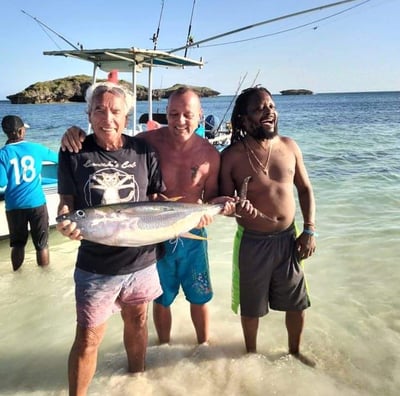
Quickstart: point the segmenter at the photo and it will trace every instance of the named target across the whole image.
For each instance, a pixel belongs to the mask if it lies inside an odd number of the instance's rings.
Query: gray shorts
[[[296,238],[294,225],[284,231],[276,233],[265,233],[245,230],[239,226],[235,237],[234,260],[237,264],[238,276],[237,285],[233,284],[232,290],[238,290],[239,296],[240,311],[242,316],[261,317],[268,313],[269,308],[280,311],[300,311],[310,307],[310,302],[306,287],[306,283],[303,269],[297,257],[295,246]]]

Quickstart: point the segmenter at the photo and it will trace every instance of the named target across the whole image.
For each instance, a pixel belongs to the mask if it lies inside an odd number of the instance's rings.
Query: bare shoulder
[[[244,147],[242,143],[241,142],[237,142],[227,147],[221,152],[221,156],[222,160],[234,159],[240,156],[244,153]]]
[[[279,136],[279,142],[289,150],[295,152],[295,153],[300,152],[300,149],[298,145],[295,140],[289,137],[285,136]]]
[[[244,163],[244,159],[247,158],[247,155],[242,142],[236,142],[223,150],[221,154],[221,173],[228,173],[235,169],[242,168],[242,164]]]
[[[199,137],[199,145],[198,147],[203,151],[209,155],[213,157],[220,157],[220,153],[219,152],[208,140],[201,137]]]
[[[185,157],[192,162],[203,163],[208,163],[214,167],[220,167],[220,154],[218,151],[208,140],[196,135],[191,142],[190,146],[188,146],[188,150],[185,151]]]
[[[139,133],[141,134],[135,135],[139,138],[142,138],[148,142],[148,143],[157,148],[162,142],[164,138],[164,134],[163,129],[165,128],[159,128],[159,129],[143,132]]]
[[[136,135],[137,137],[142,138],[149,141],[152,140],[157,139],[160,135],[163,128],[159,128],[159,129],[148,131],[142,132]]]

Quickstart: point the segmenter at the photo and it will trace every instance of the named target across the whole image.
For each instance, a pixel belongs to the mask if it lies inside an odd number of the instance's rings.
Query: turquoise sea
[[[240,321],[230,310],[231,251],[235,224],[233,219],[218,216],[209,228],[210,265],[215,295],[211,303],[211,346],[197,348],[187,302],[181,294],[173,306],[173,335],[171,346],[157,346],[153,322],[149,319],[149,343],[146,373],[135,376],[127,375],[120,316],[116,315],[112,318],[100,352],[97,371],[88,395],[234,395],[307,395],[396,396],[400,388],[400,267],[398,263],[400,255],[400,92],[320,94],[305,96],[274,96],[280,117],[280,133],[294,138],[302,150],[316,196],[318,237],[316,254],[305,263],[312,304],[307,312],[302,351],[317,361],[317,368],[311,368],[285,355],[287,341],[283,313],[272,312],[260,321],[258,354],[245,356]],[[19,273],[12,273],[7,241],[0,241],[0,395],[67,395],[66,363],[75,328],[74,298],[72,276],[77,244],[64,238],[54,230],[50,233],[51,267],[44,271],[36,268],[32,244],[28,248],[26,262]],[[60,138],[66,127],[75,124],[87,127],[84,104],[14,105],[0,101],[0,116],[17,113],[31,126],[26,137],[58,149]],[[226,111],[233,97],[223,96],[202,100],[205,115],[213,114],[222,119],[225,111],[229,120],[231,109]],[[166,102],[154,102],[153,111],[164,111]],[[138,103],[138,116],[147,110],[145,103]],[[0,145],[6,138],[0,135]]]

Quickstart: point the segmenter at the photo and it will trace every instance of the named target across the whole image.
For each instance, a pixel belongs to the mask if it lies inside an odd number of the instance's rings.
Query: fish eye
[[[79,218],[85,218],[85,211],[83,210],[77,210],[76,212],[76,216]]]

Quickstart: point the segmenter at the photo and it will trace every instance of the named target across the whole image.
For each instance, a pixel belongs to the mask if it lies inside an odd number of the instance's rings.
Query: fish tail
[[[240,201],[246,200],[247,198],[248,187],[248,183],[249,183],[252,177],[251,176],[247,176],[243,181],[242,185],[241,186],[239,197],[240,197]]]
[[[243,181],[240,191],[239,198],[240,196],[240,202],[247,199],[248,185],[252,177],[251,176],[247,176]],[[277,222],[277,220],[272,218],[271,217],[266,215],[257,209],[257,216],[258,216],[266,220],[273,222]]]

